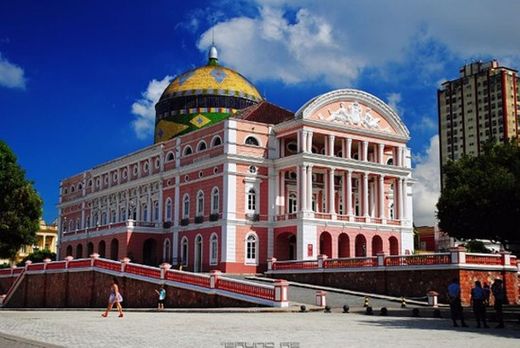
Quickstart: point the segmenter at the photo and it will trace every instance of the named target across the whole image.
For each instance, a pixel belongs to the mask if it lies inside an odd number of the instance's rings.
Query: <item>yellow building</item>
[[[25,257],[37,250],[49,249],[52,252],[56,253],[57,249],[57,238],[58,234],[57,229],[57,225],[53,223],[48,225],[43,219],[40,219],[40,226],[38,231],[36,234],[36,242],[32,245],[27,245],[23,246],[18,252],[16,256],[15,262],[19,262]],[[9,263],[9,260],[0,260],[0,264],[5,263]]]

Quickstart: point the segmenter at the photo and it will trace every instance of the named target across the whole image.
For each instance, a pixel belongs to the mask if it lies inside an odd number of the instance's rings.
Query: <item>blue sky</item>
[[[56,218],[59,180],[152,143],[153,103],[169,80],[181,72],[204,63],[213,31],[222,63],[236,69],[249,78],[270,101],[295,111],[310,98],[335,88],[355,87],[373,93],[396,108],[411,131],[412,138],[409,144],[414,154],[415,175],[417,179],[415,214],[419,224],[432,221],[434,201],[438,195],[438,165],[436,103],[436,89],[441,81],[457,77],[459,67],[470,60],[497,57],[505,65],[518,68],[520,37],[516,26],[520,5],[514,1],[498,1],[497,7],[508,8],[496,22],[489,21],[489,8],[486,1],[364,1],[193,1],[189,3],[178,1],[35,1],[0,1],[0,139],[5,140],[15,153],[44,200],[44,219],[49,220]]]

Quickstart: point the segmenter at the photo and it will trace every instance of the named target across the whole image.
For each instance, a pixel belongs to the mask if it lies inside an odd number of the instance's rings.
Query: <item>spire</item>
[[[208,53],[208,65],[218,65],[218,52],[216,47],[214,43],[214,31],[212,28],[212,43]]]

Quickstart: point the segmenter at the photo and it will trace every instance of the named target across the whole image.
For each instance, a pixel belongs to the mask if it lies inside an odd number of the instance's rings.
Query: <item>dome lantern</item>
[[[209,50],[208,55],[208,65],[218,65],[218,53],[217,48],[213,45],[212,45]]]

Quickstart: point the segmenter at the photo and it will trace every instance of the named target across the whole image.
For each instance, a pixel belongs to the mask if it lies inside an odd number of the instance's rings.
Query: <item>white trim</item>
[[[196,217],[199,216],[203,216],[204,214],[204,207],[205,201],[204,192],[201,188],[198,192],[197,190],[196,201]],[[202,198],[202,207],[200,211],[199,203],[199,199]]]
[[[191,146],[190,145],[186,145],[186,147],[185,145],[182,151],[182,156],[184,157],[189,156],[193,154],[193,150]],[[189,155],[187,152],[189,148],[190,152]]]
[[[197,143],[196,150],[197,153],[204,151],[206,151],[208,148],[208,146],[206,142],[207,141],[201,140]],[[200,149],[200,147],[203,143],[204,145],[204,149]]]
[[[218,250],[218,246],[219,242],[218,241],[218,237],[217,233],[213,232],[214,233],[211,233],[209,241],[209,264],[212,265],[217,265],[218,263],[218,254],[219,254]],[[216,242],[216,255],[213,255],[213,243]]]
[[[203,270],[202,271],[203,265],[203,238],[201,233],[199,233],[195,236],[194,241],[194,258],[193,271],[197,273],[201,273]],[[198,240],[200,237],[200,253],[197,252],[198,242],[199,244]],[[199,269],[196,269],[197,263],[197,261],[200,261],[199,266],[198,264]]]
[[[249,134],[245,137],[244,141],[244,145],[258,147],[263,147],[262,142],[253,134]],[[251,138],[255,139],[258,144],[259,145],[251,144],[247,144],[247,141],[250,137]]]
[[[165,158],[166,158],[166,163],[173,162],[175,159],[175,155],[173,151],[168,151]],[[167,158],[171,155],[172,158],[170,159]]]
[[[210,211],[212,214],[219,213],[220,209],[220,191],[218,186],[214,186],[211,191],[210,204],[211,204]],[[214,208],[215,203],[215,199],[214,195],[216,190],[216,199],[217,209]]]
[[[188,265],[189,257],[189,241],[187,237],[185,236],[183,236],[182,240],[181,238],[180,249],[180,261],[183,266],[187,266]],[[184,252],[184,244],[186,244],[186,255]]]
[[[210,143],[210,148],[216,147],[217,146],[221,146],[223,143],[222,139],[220,135],[214,135],[211,140]],[[215,142],[217,138],[220,140],[220,144],[216,144],[215,146]]]

